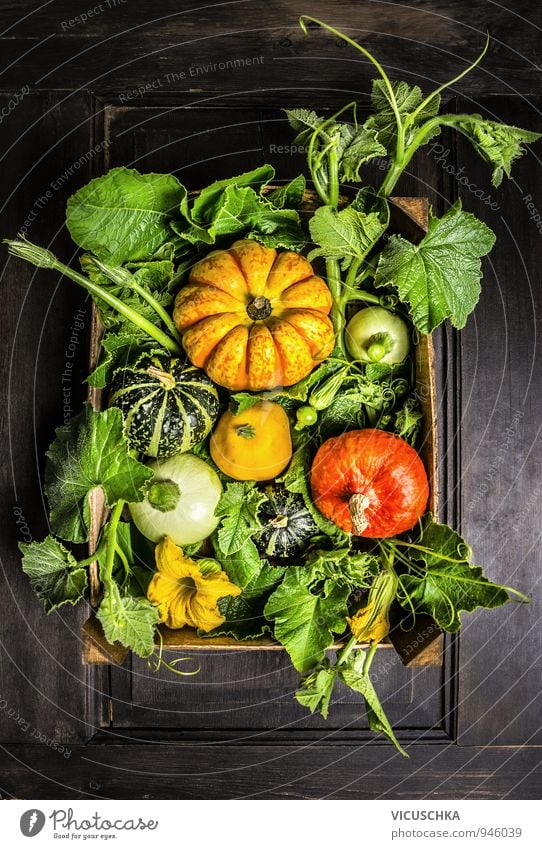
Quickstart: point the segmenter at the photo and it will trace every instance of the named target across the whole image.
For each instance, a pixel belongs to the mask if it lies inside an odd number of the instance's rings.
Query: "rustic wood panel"
[[[292,698],[299,679],[283,652],[273,658],[252,649],[235,656],[228,652],[207,654],[200,649],[195,655],[183,650],[203,671],[195,678],[180,679],[170,673],[150,674],[146,665],[133,658],[121,668],[112,668],[111,691],[114,727],[214,728],[303,729],[366,728],[365,718],[357,697],[341,689],[337,689],[337,703],[327,723],[318,717],[310,717]],[[304,170],[304,163],[296,153],[291,154],[292,134],[284,115],[273,110],[177,108],[174,103],[168,107],[107,107],[104,113],[109,142],[108,151],[110,165],[135,164],[143,170],[172,170],[192,189],[270,160],[277,166],[279,181]],[[401,727],[433,727],[442,724],[442,669],[402,669],[399,659],[378,657],[374,667],[379,690],[394,721]],[[440,186],[441,174],[430,158],[412,166],[410,185],[417,185],[412,194],[420,194],[420,185],[436,180]]]
[[[488,28],[494,41],[484,66],[461,84],[461,91],[474,95],[494,91],[507,94],[536,92],[540,87],[540,43],[535,34],[542,21],[540,4],[518,0],[509,8],[484,0],[412,0],[405,2],[366,0],[362,3],[313,0],[300,5],[290,0],[233,0],[222,7],[214,4],[164,0],[158,6],[149,0],[108,6],[84,19],[93,4],[80,0],[40,4],[27,0],[22,3],[2,3],[2,56],[5,69],[1,85],[7,89],[29,84],[34,88],[63,89],[81,87],[118,96],[145,85],[142,100],[149,92],[182,93],[191,100],[217,94],[245,100],[257,91],[260,103],[266,96],[275,103],[283,102],[283,91],[309,90],[335,102],[336,91],[366,93],[374,73],[372,67],[331,35],[319,33],[305,39],[296,22],[301,9],[363,39],[391,74],[426,84],[452,77],[480,52]],[[259,60],[244,66],[247,59]]]
[[[409,746],[409,761],[379,745],[365,741],[357,745],[262,745],[255,741],[250,745],[233,742],[220,747],[215,744],[163,744],[121,742],[110,735],[108,744],[73,748],[69,760],[39,748],[17,746],[0,752],[0,790],[5,798],[72,798],[229,799],[237,798],[280,799],[429,799],[433,800],[466,799],[539,799],[542,792],[539,749],[481,748],[415,744]]]
[[[531,605],[512,605],[468,617],[461,639],[460,666],[459,739],[461,745],[541,743],[542,659],[540,642],[542,557],[540,546],[542,493],[541,386],[542,353],[538,340],[542,327],[542,291],[540,280],[541,225],[534,218],[542,207],[541,148],[536,145],[514,168],[514,178],[497,190],[490,187],[488,169],[460,142],[457,161],[473,184],[490,192],[499,209],[493,209],[463,189],[464,206],[485,220],[498,236],[496,246],[484,265],[486,274],[480,304],[460,336],[461,358],[462,414],[459,424],[461,453],[460,504],[462,528],[473,547],[477,559],[495,579],[530,594]],[[488,106],[500,119],[541,130],[540,99],[522,107],[521,117],[512,105],[493,98]]]
[[[25,263],[7,258],[3,250],[2,290],[4,330],[1,336],[1,440],[4,452],[0,486],[3,523],[0,539],[4,609],[0,663],[0,739],[7,741],[51,740],[80,741],[89,735],[86,726],[87,680],[80,663],[80,630],[86,611],[67,607],[47,618],[21,569],[17,542],[43,538],[48,533],[46,510],[41,492],[44,455],[58,425],[79,411],[85,392],[82,382],[86,373],[90,304],[71,282],[61,284],[52,272],[36,271]],[[2,223],[1,236],[13,238],[26,225],[28,238],[49,246],[67,260],[74,253],[63,225],[66,196],[90,177],[93,144],[89,124],[90,106],[88,97],[73,96],[62,106],[56,94],[30,94],[2,123],[3,150],[1,187]]]

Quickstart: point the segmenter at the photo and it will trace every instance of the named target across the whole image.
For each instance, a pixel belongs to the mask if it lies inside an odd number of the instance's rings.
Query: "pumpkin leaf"
[[[291,127],[297,134],[294,140],[294,144],[302,144],[308,141],[314,130],[323,124],[324,118],[317,116],[315,112],[311,110],[301,109],[292,109],[290,110],[284,110],[286,114]]]
[[[93,253],[103,261],[116,265],[129,261],[149,259],[171,236],[170,221],[172,216],[179,207],[185,190],[175,176],[169,174],[141,173],[134,169],[119,167],[89,182],[68,199],[66,215],[67,227],[74,242],[82,248]]]
[[[230,178],[216,181],[204,188],[194,200],[188,220],[207,225],[213,221],[223,205],[225,191],[230,188],[236,188],[251,187],[259,192],[275,176],[275,168],[269,164],[265,164],[252,170]],[[183,210],[188,209],[183,203]]]
[[[390,154],[394,154],[397,138],[397,125],[388,90],[382,79],[373,80],[371,99],[374,113],[365,123],[365,128],[375,130],[378,142],[383,145]],[[424,96],[419,86],[410,86],[405,82],[397,81],[391,83],[400,116],[403,121],[422,103]],[[440,96],[436,94],[416,117],[415,123],[411,124],[405,141],[408,145],[413,135],[415,128],[422,124],[428,119],[437,115],[440,107]],[[427,140],[440,132],[438,127],[432,136],[428,136]]]
[[[377,137],[377,130],[361,125],[343,152],[339,164],[339,176],[343,181],[358,182],[361,178],[359,171],[360,167],[369,160],[376,157],[386,156],[387,152],[385,147],[380,142]]]
[[[395,417],[394,429],[397,434],[408,442],[413,447],[416,443],[423,419],[423,413],[420,408],[420,402],[415,398],[408,398],[402,407],[397,413]]]
[[[296,669],[301,672],[308,671],[323,659],[325,651],[333,642],[333,633],[341,633],[345,628],[347,609],[346,603],[349,593],[348,588],[335,585],[332,581],[326,581],[324,587],[319,594],[313,594],[306,583],[308,576],[303,567],[289,568],[284,579],[268,600],[264,612],[267,618],[274,621],[274,636],[284,645]]]
[[[271,630],[270,626],[263,616],[265,604],[271,592],[277,585],[283,577],[285,568],[272,566],[263,561],[259,571],[238,597],[228,596],[219,600],[218,605],[220,611],[225,618],[225,622],[217,628],[207,634],[203,635],[209,637],[223,635],[228,635],[240,640],[256,638]]]
[[[304,175],[298,175],[289,182],[275,190],[266,196],[276,209],[288,208],[299,209],[301,208],[306,187],[306,181]]]
[[[215,533],[212,538],[215,542],[215,551],[221,565],[231,581],[241,588],[245,588],[257,575],[261,567],[262,561],[259,553],[252,539],[247,539],[236,552],[227,555],[220,552],[220,547],[217,540],[217,536]]]
[[[228,484],[215,510],[217,516],[223,517],[221,525],[218,531],[218,541],[221,552],[227,556],[240,551],[243,546],[262,526],[257,514],[259,506],[265,499],[265,494],[256,489],[253,482],[237,482]]]
[[[338,212],[331,206],[322,206],[318,208],[310,219],[309,226],[311,237],[316,246],[308,255],[309,261],[321,256],[327,259],[335,259],[340,261],[342,270],[347,270],[353,260],[362,260],[374,246],[383,233],[385,228],[378,212],[363,213],[351,205]]]
[[[408,757],[407,753],[400,745],[386,716],[368,673],[363,670],[366,657],[365,652],[357,651],[350,656],[344,665],[340,665],[337,670],[340,677],[349,688],[361,694],[364,700],[369,726],[375,732],[384,734],[403,756]]]
[[[115,370],[137,363],[135,362],[143,357],[158,356],[168,356],[168,352],[161,348],[142,331],[134,325],[124,323],[120,332],[111,331],[105,335],[101,343],[101,354],[99,362],[95,369],[87,376],[87,383],[91,386],[97,388],[104,388],[112,381]]]
[[[91,254],[83,254],[79,260],[83,271],[91,281],[118,298],[154,324],[161,325],[161,320],[151,303],[147,301],[141,291],[151,296],[154,302],[165,308],[172,304],[174,296],[170,290],[170,286],[175,270],[173,262],[169,260],[155,260],[137,263],[127,263],[124,267],[102,266],[108,269],[108,275],[97,266]],[[97,296],[95,299],[103,324],[108,328],[133,334],[134,339],[150,340],[148,336],[135,325],[125,319],[114,309],[106,304]]]
[[[271,202],[260,195],[250,186],[240,187],[230,182],[210,209],[211,219],[201,223],[195,219],[193,223],[185,226],[176,223],[172,226],[180,236],[194,244],[203,243],[210,245],[215,244],[217,239],[244,235],[248,238],[258,240],[270,247],[282,247],[299,250],[304,246],[306,240],[297,210],[282,208],[275,208]]]
[[[80,567],[72,554],[59,542],[53,537],[49,535],[42,542],[20,543],[19,548],[23,556],[22,561],[22,568],[25,574],[29,577],[32,588],[42,603],[46,613],[50,613],[66,603],[74,605],[82,599],[88,583],[86,568]]]
[[[512,162],[525,153],[524,144],[533,142],[542,137],[540,133],[526,130],[513,126],[487,120],[479,120],[475,122],[467,121],[454,121],[453,126],[465,135],[471,142],[476,150],[484,160],[493,166],[492,181],[493,186],[497,187],[501,184],[504,173],[510,178]],[[481,119],[481,115],[472,115],[473,118]]]
[[[431,615],[444,630],[451,632],[459,631],[461,624],[460,611],[471,612],[479,608],[491,609],[502,605],[511,599],[510,592],[525,602],[526,597],[510,588],[494,583],[484,576],[481,567],[469,564],[473,552],[462,537],[447,525],[436,523],[430,514],[424,519],[421,537],[412,548],[401,548],[414,564],[410,574],[401,574],[399,600],[404,608]]]
[[[56,429],[56,438],[47,452],[48,461],[45,472],[45,491],[49,502],[51,526],[56,534],[63,539],[75,542],[84,542],[88,540],[90,524],[89,496],[93,489],[102,488],[109,508],[121,499],[130,502],[143,500],[143,488],[153,476],[152,471],[131,456],[123,431],[123,421],[121,411],[113,407],[99,413],[88,406],[66,426]]]
[[[495,241],[495,236],[488,226],[473,215],[462,211],[461,202],[457,201],[440,219],[430,213],[428,231],[419,244],[415,245],[400,236],[392,235],[380,255],[374,284],[379,287],[392,285],[397,289],[400,299],[408,304],[413,322],[420,332],[429,333],[446,319],[450,318],[452,325],[459,329],[465,326],[468,315],[475,307],[480,295],[481,265],[480,258],[490,251]]]
[[[97,617],[102,625],[106,639],[111,643],[118,642],[141,657],[149,657],[154,651],[155,630],[159,620],[158,609],[145,598],[137,598],[127,595],[121,595],[120,589],[114,581],[109,581],[106,587],[103,599],[97,612]]]
[[[302,706],[307,707],[313,714],[316,710],[327,720],[330,702],[334,686],[338,671],[338,667],[332,666],[326,657],[321,664],[302,678],[298,689],[295,693],[295,697]]]

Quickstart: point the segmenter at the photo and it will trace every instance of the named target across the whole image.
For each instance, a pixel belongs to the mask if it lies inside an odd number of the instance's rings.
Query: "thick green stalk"
[[[119,500],[113,509],[107,527],[107,535],[106,550],[104,572],[102,577],[104,585],[107,585],[112,579],[115,552],[117,545],[117,530],[121,517],[125,502],[123,500]]]
[[[177,355],[182,353],[181,346],[158,327],[122,301],[81,274],[68,267],[54,256],[51,252],[25,240],[3,240],[8,246],[9,254],[23,259],[38,267],[45,268],[58,271],[80,285],[94,297],[101,300],[129,321],[142,330],[172,354]]]
[[[95,258],[93,258],[93,262],[100,271],[111,280],[119,285],[129,287],[141,297],[144,301],[148,303],[167,328],[173,337],[177,342],[181,343],[181,337],[171,317],[160,303],[154,298],[152,294],[139,284],[133,275],[125,269],[116,269],[111,267]]]
[[[344,341],[345,316],[344,312],[343,295],[343,289],[339,264],[338,260],[328,258],[326,261],[327,281],[332,297],[332,306],[330,315],[335,334],[335,349],[340,355],[345,356]]]

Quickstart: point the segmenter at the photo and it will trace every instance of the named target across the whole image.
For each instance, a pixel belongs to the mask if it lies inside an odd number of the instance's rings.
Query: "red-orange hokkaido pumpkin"
[[[193,267],[187,285],[181,289],[176,298],[173,316],[176,326],[183,335],[183,345],[191,362],[204,370],[214,382],[232,391],[246,390],[257,391],[292,385],[308,375],[313,368],[330,354],[334,346],[333,327],[328,316],[332,303],[330,291],[322,279],[314,275],[312,267],[305,257],[290,251],[277,252],[252,240],[239,240],[228,250],[213,251]]]
[[[322,514],[344,530],[358,536],[373,538],[387,538],[411,529],[425,512],[429,494],[429,485],[423,462],[415,450],[399,436],[377,429],[365,429],[347,432],[324,442],[317,452],[311,470],[311,487],[314,503]]]

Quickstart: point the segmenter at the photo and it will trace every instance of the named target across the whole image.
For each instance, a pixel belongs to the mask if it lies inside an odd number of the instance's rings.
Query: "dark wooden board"
[[[3,621],[0,660],[0,695],[8,704],[0,710],[0,740],[34,742],[43,738],[76,742],[89,737],[87,725],[87,674],[80,664],[80,631],[86,610],[65,608],[47,618],[21,569],[17,542],[44,538],[48,529],[41,488],[45,453],[54,435],[55,427],[63,424],[63,404],[78,412],[84,400],[90,305],[80,290],[47,271],[37,271],[21,262],[7,258],[2,250],[2,312],[4,329],[0,335],[1,383],[1,439],[4,455],[0,469],[2,529],[0,536],[2,574]],[[4,156],[0,189],[3,208],[1,236],[13,238],[28,219],[28,237],[49,246],[68,259],[73,252],[63,225],[66,196],[90,176],[92,140],[89,126],[90,104],[88,96],[73,96],[61,107],[57,94],[28,94],[24,108],[15,109],[1,126]],[[72,167],[83,157],[81,166]]]
[[[0,338],[3,388],[0,422],[7,459],[2,466],[2,572],[5,607],[2,632],[0,721],[2,793],[17,797],[228,798],[252,795],[268,798],[319,798],[334,793],[340,798],[540,798],[542,769],[540,744],[539,554],[541,398],[539,348],[534,342],[534,320],[540,316],[539,260],[542,242],[524,196],[531,193],[540,210],[539,148],[514,167],[515,181],[493,191],[487,168],[467,146],[443,134],[444,160],[429,148],[414,161],[396,188],[401,195],[428,195],[440,214],[457,195],[456,168],[501,204],[495,212],[462,186],[463,202],[498,231],[499,241],[489,263],[480,307],[460,337],[448,329],[435,334],[441,403],[439,415],[441,509],[446,520],[461,523],[478,559],[496,579],[512,581],[533,595],[533,605],[468,616],[462,638],[447,640],[443,673],[420,686],[419,670],[407,670],[408,678],[389,680],[402,699],[391,709],[403,740],[421,739],[405,762],[388,745],[368,737],[357,704],[338,704],[335,722],[322,726],[295,713],[288,671],[251,662],[236,681],[234,668],[204,674],[196,697],[176,681],[152,679],[145,665],[103,673],[80,666],[79,628],[89,612],[68,610],[46,619],[21,572],[16,543],[23,537],[12,508],[18,505],[31,535],[41,539],[48,529],[39,485],[45,450],[62,416],[62,372],[72,319],[85,300],[74,286],[10,262],[2,275],[6,333]],[[192,188],[264,160],[274,162],[283,180],[300,171],[303,157],[270,146],[292,144],[280,106],[336,107],[352,92],[366,102],[373,68],[323,33],[304,39],[294,22],[299,9],[289,2],[242,2],[204,9],[182,2],[122,4],[82,26],[61,24],[90,7],[87,2],[23,3],[1,2],[1,91],[31,90],[1,124],[2,161],[3,235],[13,235],[54,179],[82,157],[82,163],[40,211],[29,233],[70,260],[74,251],[62,227],[64,198],[111,162],[175,171]],[[513,123],[540,129],[540,100],[524,96],[540,92],[540,5],[522,0],[509,9],[486,0],[326,3],[321,0],[304,7],[363,37],[392,74],[423,84],[450,77],[476,54],[487,28],[494,38],[484,66],[460,84],[468,108],[500,115]],[[262,54],[261,65],[217,70],[164,84],[164,74],[185,72],[193,63],[215,63]],[[119,98],[128,88],[151,83],[151,89],[125,103]],[[113,148],[87,154],[110,133]],[[197,706],[215,711],[209,723],[197,718]],[[85,374],[86,355],[76,356],[78,380]],[[98,728],[104,729],[89,747],[78,746]],[[73,381],[73,398],[82,401],[85,389]],[[258,687],[270,698],[270,709],[262,708]],[[69,746],[69,758],[54,749],[53,744]],[[489,471],[488,491],[477,497]],[[91,92],[72,96],[78,86]],[[240,720],[229,707],[238,703]]]
[[[348,32],[373,50],[391,75],[428,85],[454,76],[481,51],[488,28],[493,36],[491,51],[483,67],[462,83],[461,90],[475,96],[491,90],[507,94],[537,92],[542,78],[535,33],[542,24],[541,7],[536,3],[518,0],[509,8],[484,0],[412,0],[403,3],[371,0],[361,3],[315,0],[301,4],[283,0],[234,0],[222,6],[174,0],[114,4],[84,19],[93,4],[80,0],[40,4],[27,0],[21,3],[2,2],[2,63],[5,69],[0,86],[14,90],[23,85],[48,89],[90,88],[94,93],[114,93],[118,105],[125,103],[118,96],[141,86],[167,97],[180,92],[193,101],[215,94],[247,101],[257,90],[259,98],[281,103],[284,91],[326,93],[330,104],[336,103],[337,92],[367,93],[375,69],[332,35],[319,32],[307,39],[296,24],[300,12],[310,14]],[[239,66],[248,59],[258,59],[255,64]],[[194,65],[204,69],[198,73],[190,72]],[[31,59],[20,59],[31,48]]]
[[[516,587],[532,597],[530,605],[517,604],[468,617],[461,638],[460,664],[459,739],[461,745],[542,743],[542,659],[540,643],[542,557],[540,544],[542,499],[542,442],[539,429],[542,421],[542,350],[538,341],[542,330],[542,289],[540,281],[542,230],[537,227],[528,204],[532,202],[539,213],[542,208],[542,173],[539,165],[541,150],[536,147],[514,166],[514,178],[497,190],[488,188],[499,209],[492,209],[467,191],[462,192],[465,207],[484,219],[497,235],[496,247],[484,265],[486,274],[480,304],[460,336],[462,404],[460,426],[461,476],[458,482],[462,528],[472,545],[476,558],[496,580]],[[484,163],[474,158],[461,139],[456,157],[473,185],[488,187],[487,168]],[[530,105],[524,104],[521,117],[524,125],[540,129],[540,98]],[[489,108],[501,119],[513,123],[518,116],[507,102],[493,98]]]
[[[541,751],[536,748],[461,748],[451,745],[409,745],[409,761],[387,747],[365,741],[357,745],[267,745],[232,743],[219,746],[215,744],[133,744],[119,737],[117,743],[73,748],[69,759],[45,749],[19,746],[0,752],[0,791],[4,797],[58,799],[66,798],[227,799],[418,799],[444,800],[455,799],[539,799],[542,792]]]

